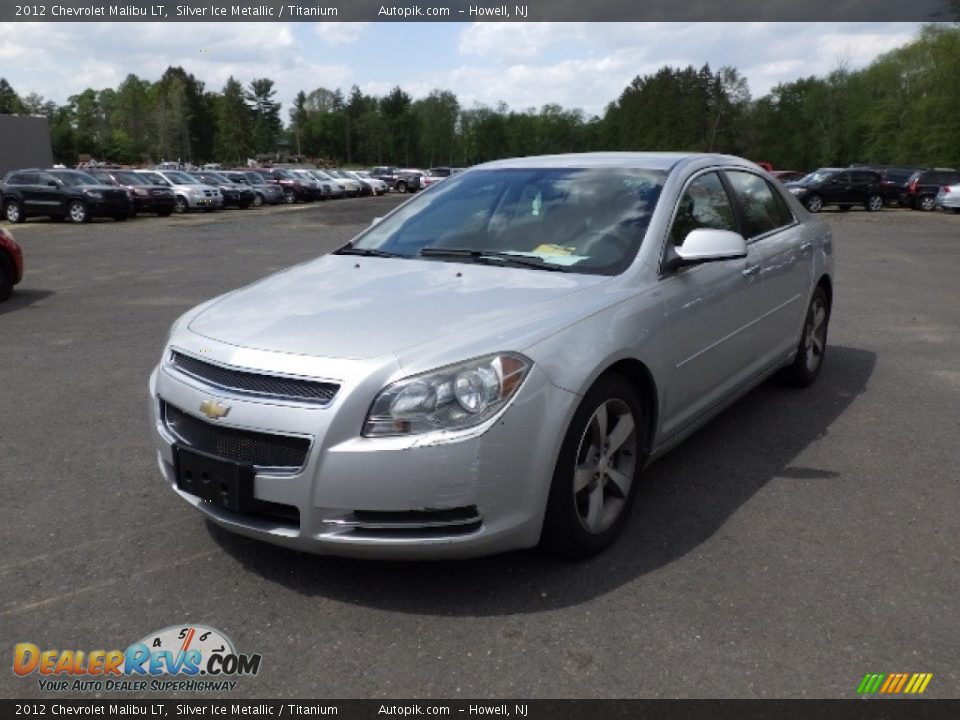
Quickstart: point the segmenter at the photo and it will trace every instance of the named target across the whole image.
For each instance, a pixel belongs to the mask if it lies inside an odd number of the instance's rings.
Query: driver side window
[[[721,180],[716,172],[710,172],[697,177],[689,184],[680,199],[669,235],[670,243],[675,246],[682,245],[687,235],[693,230],[703,228],[728,230],[738,232],[734,211]]]

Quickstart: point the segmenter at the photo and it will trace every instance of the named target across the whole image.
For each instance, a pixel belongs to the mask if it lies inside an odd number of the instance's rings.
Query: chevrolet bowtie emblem
[[[202,402],[199,409],[203,413],[210,419],[219,419],[227,416],[232,407],[214,400],[209,399]]]

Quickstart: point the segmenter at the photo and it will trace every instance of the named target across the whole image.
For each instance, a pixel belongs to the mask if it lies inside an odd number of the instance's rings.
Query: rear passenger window
[[[704,228],[738,231],[735,216],[729,198],[717,173],[712,172],[697,177],[690,183],[680,199],[670,234],[670,240],[673,245],[682,245],[686,237],[692,230]]]
[[[745,232],[747,239],[762,235],[792,222],[792,217],[784,202],[768,184],[764,179],[751,173],[739,171],[726,171],[727,176],[732,186],[735,195],[743,211],[746,226]]]

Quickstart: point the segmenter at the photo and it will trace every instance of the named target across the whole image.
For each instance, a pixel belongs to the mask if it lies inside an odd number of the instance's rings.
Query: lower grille
[[[352,534],[367,537],[396,538],[423,537],[436,537],[456,535],[465,535],[479,530],[482,525],[482,518],[476,506],[431,510],[395,511],[355,511],[343,517],[327,520],[328,523],[350,530]]]
[[[161,407],[165,425],[171,434],[191,448],[219,457],[236,462],[253,465],[260,468],[274,468],[290,471],[299,469],[305,464],[310,444],[309,439],[224,427],[198,419],[169,404],[164,402]]]

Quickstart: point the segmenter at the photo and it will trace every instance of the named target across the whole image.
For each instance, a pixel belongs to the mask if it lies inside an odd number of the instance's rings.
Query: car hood
[[[528,342],[531,327],[541,336],[558,323],[568,324],[588,312],[590,303],[572,302],[572,296],[609,281],[610,277],[435,261],[329,255],[269,277],[202,307],[187,323],[191,332],[223,343],[248,348],[316,357],[361,359],[400,354],[413,347],[434,342],[431,351],[482,344],[487,337],[513,349],[521,349],[521,336]]]

